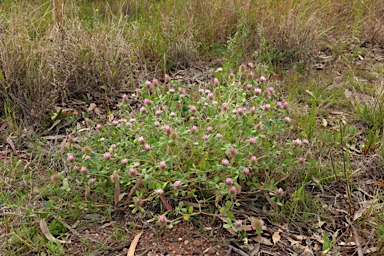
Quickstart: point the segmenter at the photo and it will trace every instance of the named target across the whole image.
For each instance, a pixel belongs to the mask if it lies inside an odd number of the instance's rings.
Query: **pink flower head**
[[[121,164],[125,165],[128,164],[128,159],[125,158],[121,160]]]
[[[85,156],[84,160],[86,160],[86,161],[91,159],[91,156],[87,156],[89,155]]]
[[[165,82],[169,82],[171,79],[171,77],[167,74],[165,74],[164,77]]]
[[[102,125],[101,124],[97,124],[95,128],[96,130],[100,130],[102,127]]]
[[[193,111],[193,113],[197,111],[197,107],[195,106],[190,106],[189,108],[192,113]]]
[[[153,103],[152,102],[152,101],[148,99],[144,99],[144,105],[148,106]]]
[[[82,168],[81,166],[80,173],[84,175],[84,174],[88,173],[88,170],[86,166],[83,166]]]
[[[163,111],[161,110],[156,110],[155,114],[158,116],[158,115],[162,114]]]
[[[305,162],[305,158],[303,157],[299,157],[298,159],[298,163],[301,164],[303,164]]]
[[[223,70],[224,69],[220,67],[218,68],[217,68],[216,72],[222,72]]]
[[[158,86],[159,85],[159,81],[158,80],[154,78],[152,81],[153,86]]]
[[[90,178],[88,182],[91,184],[95,183],[96,182],[96,178]]]
[[[258,96],[262,95],[262,90],[259,88],[255,88],[254,90],[254,94]]]
[[[120,180],[120,176],[118,174],[114,173],[110,175],[110,178],[113,183],[118,182]]]
[[[123,94],[122,96],[122,100],[123,102],[127,102],[128,100],[128,95],[127,94]]]
[[[207,96],[207,97],[209,100],[213,100],[214,98],[214,94],[213,93],[209,93]]]
[[[68,154],[67,157],[67,161],[70,162],[74,161],[75,159],[75,158],[72,154]]]
[[[146,108],[145,107],[141,107],[139,111],[140,111],[141,114],[144,114],[146,112]]]
[[[157,121],[156,121],[153,123],[155,127],[161,126],[159,125],[161,124]]]
[[[207,132],[211,132],[213,129],[214,128],[210,126],[209,125],[206,129]]]
[[[237,156],[238,154],[238,150],[237,152],[236,148],[233,147],[229,149],[228,153],[228,157],[233,158]]]
[[[263,107],[263,108],[265,111],[269,111],[271,107],[270,104],[265,104]]]
[[[130,168],[129,170],[129,174],[130,176],[134,176],[137,175],[137,170],[134,168]]]
[[[199,94],[200,93],[204,93],[205,92],[204,89],[200,88],[201,89],[198,89]]]
[[[165,161],[161,161],[159,164],[159,169],[162,170],[166,169],[167,167],[167,165]]]
[[[198,127],[194,125],[190,128],[190,133],[195,134],[197,133],[198,129]]]
[[[185,94],[185,92],[186,92],[184,88],[180,87],[178,89],[178,93],[181,94]]]
[[[249,138],[248,141],[251,145],[252,145],[256,144],[257,140],[256,138],[252,137],[253,138]]]
[[[145,144],[144,146],[144,150],[147,151],[148,151],[152,148],[151,147],[149,144]]]
[[[175,91],[175,89],[174,88],[170,88],[169,91],[169,93],[174,93]]]
[[[166,133],[168,135],[170,135],[172,131],[171,127],[167,125],[164,125],[162,128],[165,134]]]
[[[203,136],[203,140],[206,141],[209,139],[209,135],[204,134]]]
[[[289,103],[288,102],[284,102],[283,104],[283,108],[286,109],[289,107]]]
[[[212,106],[214,106],[218,104],[218,102],[214,100],[211,102]]]
[[[131,122],[127,122],[126,121],[125,126],[128,128],[132,127],[132,123]]]
[[[261,76],[259,79],[260,82],[265,82],[266,80],[265,76]]]
[[[178,135],[177,132],[173,132],[170,134],[170,138],[173,140],[177,140],[178,139]]]
[[[135,91],[137,94],[141,94],[142,92],[143,91],[139,88],[136,88]]]
[[[255,114],[256,112],[256,108],[255,107],[251,107],[249,110],[249,111],[251,114]]]
[[[252,84],[247,84],[246,87],[246,89],[251,90],[253,88]]]
[[[276,102],[276,107],[279,108],[283,108],[283,103],[279,101]]]
[[[303,139],[303,141],[302,142],[307,145],[309,145],[309,141],[307,139]]]
[[[168,220],[166,216],[162,215],[161,214],[158,218],[158,224],[163,227],[165,227],[167,224]]]
[[[257,164],[257,160],[256,156],[251,156],[250,160],[249,161],[251,165],[256,165]]]
[[[223,111],[227,111],[228,109],[228,104],[226,103],[222,103],[222,109]]]
[[[175,190],[179,190],[182,186],[182,185],[181,181],[176,181],[172,184],[174,185],[172,185]]]
[[[260,120],[255,126],[255,130],[260,131],[264,130],[263,129],[263,124]]]
[[[216,85],[220,83],[219,79],[218,78],[214,78],[214,85]]]
[[[225,159],[222,160],[221,163],[223,166],[228,166],[229,164],[229,160],[225,158]]]
[[[73,170],[78,170],[79,168],[79,166],[75,165],[73,168]]]
[[[171,112],[170,115],[172,117],[176,117],[176,113],[175,112]]]
[[[138,168],[140,165],[140,163],[136,162],[134,164],[134,168]]]
[[[225,183],[228,185],[232,185],[233,183],[233,179],[231,178],[226,178]]]
[[[85,118],[85,122],[88,127],[92,124],[92,120],[88,118]]]
[[[228,191],[228,194],[233,195],[231,196],[235,196],[238,192],[238,189],[234,186],[231,186]]]
[[[275,193],[275,194],[277,198],[281,198],[284,194],[284,192],[282,188],[278,188]]]
[[[235,226],[239,228],[242,227],[242,223],[243,224],[241,220],[236,220],[235,222]]]
[[[243,108],[238,108],[236,111],[237,114],[241,116],[243,116],[245,112]]]
[[[294,140],[292,141],[292,145],[299,146],[303,145],[302,144],[302,141],[299,139]]]
[[[116,126],[120,123],[116,120],[113,120],[111,124],[114,126]]]
[[[270,87],[266,88],[266,89],[269,95],[273,94],[275,90],[274,89],[273,87]]]
[[[158,189],[156,189],[155,192],[157,195],[161,195],[165,192],[160,188]]]
[[[223,135],[219,133],[217,133],[215,137],[218,139],[222,138]]]
[[[291,123],[291,119],[288,117],[286,117],[285,116],[284,121],[286,124],[290,124]]]
[[[75,141],[75,139],[73,135],[68,135],[67,137],[67,141],[71,144],[73,144]]]
[[[246,175],[248,175],[250,172],[249,168],[245,168],[241,171]]]
[[[149,90],[149,88],[153,88],[153,84],[149,81],[147,81],[146,80],[145,85]]]
[[[138,139],[138,143],[141,144],[145,144],[145,139],[143,137],[139,137]]]
[[[111,157],[112,156],[111,153],[107,152],[106,151],[103,155],[104,160],[109,160]]]

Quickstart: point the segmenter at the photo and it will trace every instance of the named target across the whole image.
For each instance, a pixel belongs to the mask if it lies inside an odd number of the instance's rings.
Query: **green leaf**
[[[223,227],[227,229],[227,228],[231,228],[231,225],[227,224],[224,224]]]
[[[330,248],[330,243],[328,238],[325,232],[323,234],[324,243],[323,244],[323,251],[324,251]]]
[[[184,214],[183,219],[187,221],[189,220],[191,216],[189,215],[185,215]]]
[[[193,212],[193,206],[189,206],[188,211],[191,215]]]
[[[225,204],[227,209],[230,209],[232,204],[231,201],[228,200],[228,202],[227,200]]]

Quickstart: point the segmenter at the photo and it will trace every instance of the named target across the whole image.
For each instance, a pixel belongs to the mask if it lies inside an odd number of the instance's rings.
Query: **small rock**
[[[194,240],[193,244],[198,247],[200,247],[202,244],[201,240]]]
[[[209,255],[215,255],[216,253],[215,249],[211,247],[210,247],[206,249],[203,253],[208,256]]]
[[[187,245],[189,242],[190,241],[186,240],[184,241],[184,245]]]

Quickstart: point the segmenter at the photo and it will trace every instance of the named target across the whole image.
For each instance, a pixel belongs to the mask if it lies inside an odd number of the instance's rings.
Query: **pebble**
[[[185,240],[184,243],[186,245],[190,242],[187,240]]]
[[[202,244],[201,240],[194,240],[193,245],[198,246],[196,247],[200,247]]]

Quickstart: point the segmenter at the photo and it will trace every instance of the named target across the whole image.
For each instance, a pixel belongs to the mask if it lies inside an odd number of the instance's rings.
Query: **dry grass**
[[[187,68],[202,60],[217,59],[235,65],[244,60],[253,59],[265,61],[273,66],[286,65],[293,62],[311,63],[312,57],[325,49],[335,50],[344,49],[344,45],[352,38],[363,44],[383,44],[384,40],[383,8],[380,0],[368,1],[349,0],[337,1],[296,0],[280,1],[268,0],[258,1],[254,0],[242,1],[235,0],[183,1],[168,0],[157,2],[147,0],[141,1],[90,1],[55,0],[51,1],[7,2],[1,5],[0,26],[0,70],[2,74],[0,93],[0,98],[4,103],[0,108],[1,116],[8,115],[10,111],[23,119],[26,125],[38,128],[47,124],[49,117],[47,113],[56,102],[65,100],[69,97],[81,98],[84,93],[92,91],[99,92],[110,92],[123,86],[133,87],[135,82],[142,82],[144,78],[150,78],[172,70]]]

